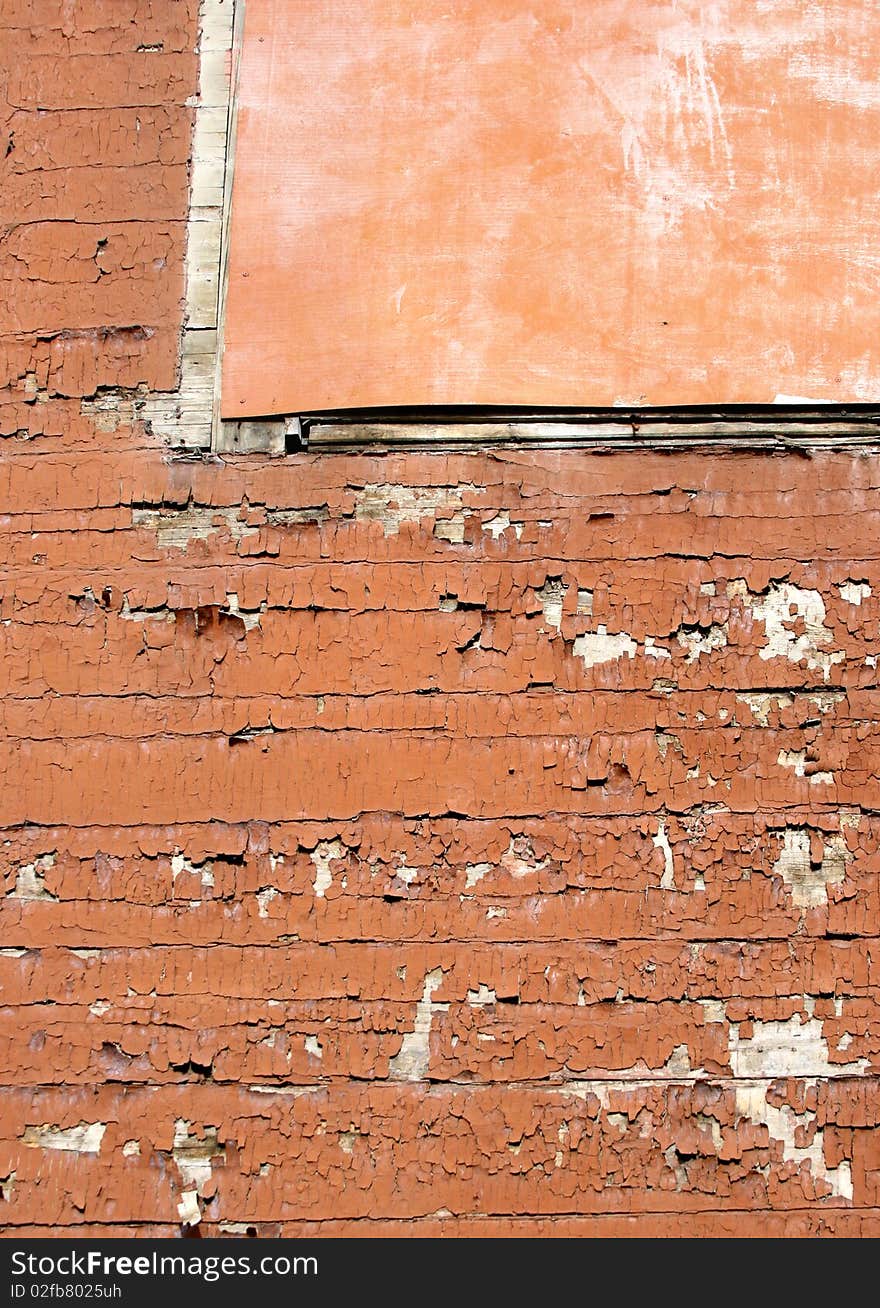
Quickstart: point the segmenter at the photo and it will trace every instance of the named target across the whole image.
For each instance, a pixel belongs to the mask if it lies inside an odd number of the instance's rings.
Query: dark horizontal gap
[[[875,421],[880,423],[880,405],[867,403],[831,404],[804,403],[800,404],[738,404],[625,407],[619,406],[522,406],[461,405],[395,406],[318,410],[303,413],[300,418],[304,428],[319,423],[357,424],[379,422],[395,423],[412,422],[438,423],[445,422],[478,423],[535,419],[545,422],[613,422],[636,425],[649,422],[782,421],[814,422]]]

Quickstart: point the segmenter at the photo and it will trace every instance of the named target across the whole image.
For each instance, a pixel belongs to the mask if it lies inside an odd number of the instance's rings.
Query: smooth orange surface
[[[223,382],[223,413],[230,417],[346,406],[465,403],[567,405],[769,402],[781,395],[823,401],[871,401],[880,398],[876,181],[880,149],[879,30],[871,0],[803,1],[590,0],[248,0],[241,74]]]
[[[0,5],[0,54],[14,71],[0,140],[0,194],[11,221],[0,255],[0,1236],[880,1237],[880,451],[592,451],[586,449],[260,454],[203,459],[154,415],[171,409],[206,430],[211,396],[175,391],[188,213],[205,223],[204,168],[190,170],[199,24],[215,19],[228,0],[8,0]],[[202,26],[203,57],[217,67],[220,36]]]

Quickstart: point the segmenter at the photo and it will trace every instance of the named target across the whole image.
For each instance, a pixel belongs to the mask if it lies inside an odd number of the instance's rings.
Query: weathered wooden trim
[[[661,411],[615,416],[602,411],[567,414],[515,415],[443,418],[431,414],[403,419],[366,417],[356,414],[289,416],[221,422],[216,450],[227,454],[260,452],[277,455],[303,450],[335,452],[394,449],[464,450],[486,447],[613,449],[663,449],[708,448],[764,450],[880,449],[880,412],[836,408],[831,411],[785,412],[741,416],[737,414],[686,417]]]
[[[273,420],[262,421],[258,420],[225,420],[217,423],[214,448],[217,453],[238,454],[261,453],[276,455],[284,455],[287,451],[286,424]]]
[[[194,108],[186,262],[185,310],[178,386],[174,392],[152,394],[144,401],[135,402],[132,415],[149,423],[154,432],[175,449],[211,449],[217,397],[217,371],[222,345],[222,320],[220,299],[223,235],[228,187],[231,92],[230,65],[240,28],[244,0],[201,0],[199,12],[199,75],[197,92],[188,103]]]
[[[583,415],[574,420],[566,416],[510,417],[501,420],[439,421],[427,417],[422,421],[368,421],[314,418],[306,422],[303,443],[313,450],[354,450],[368,448],[418,449],[423,448],[464,449],[485,446],[508,446],[599,449],[628,448],[674,449],[698,446],[771,450],[880,447],[880,414],[792,414],[716,417],[710,420],[627,415],[615,420],[604,412],[594,417]]]

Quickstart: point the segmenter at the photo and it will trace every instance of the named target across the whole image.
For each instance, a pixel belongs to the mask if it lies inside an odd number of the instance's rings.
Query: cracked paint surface
[[[196,5],[92,1],[63,9],[30,1],[4,13],[10,46],[28,60],[4,109],[4,256],[15,322],[5,322],[0,479],[3,788],[0,792],[0,1207],[7,1233],[141,1233],[415,1235],[880,1234],[880,685],[880,458],[872,452],[782,456],[524,451],[210,458],[199,456],[180,425],[176,442],[149,414],[195,403],[180,366],[191,137],[199,113]]]

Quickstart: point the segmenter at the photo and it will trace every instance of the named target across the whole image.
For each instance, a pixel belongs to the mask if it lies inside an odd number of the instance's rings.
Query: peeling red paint
[[[2,127],[15,140],[4,167],[2,446],[0,450],[2,795],[0,799],[0,1212],[14,1234],[178,1234],[183,1220],[224,1235],[875,1235],[880,1232],[878,656],[880,652],[880,459],[875,451],[776,455],[501,451],[212,458],[169,447],[147,418],[150,404],[174,401],[182,311],[187,152],[196,83],[196,5],[95,0],[66,9],[21,1],[4,17],[18,69]]]

